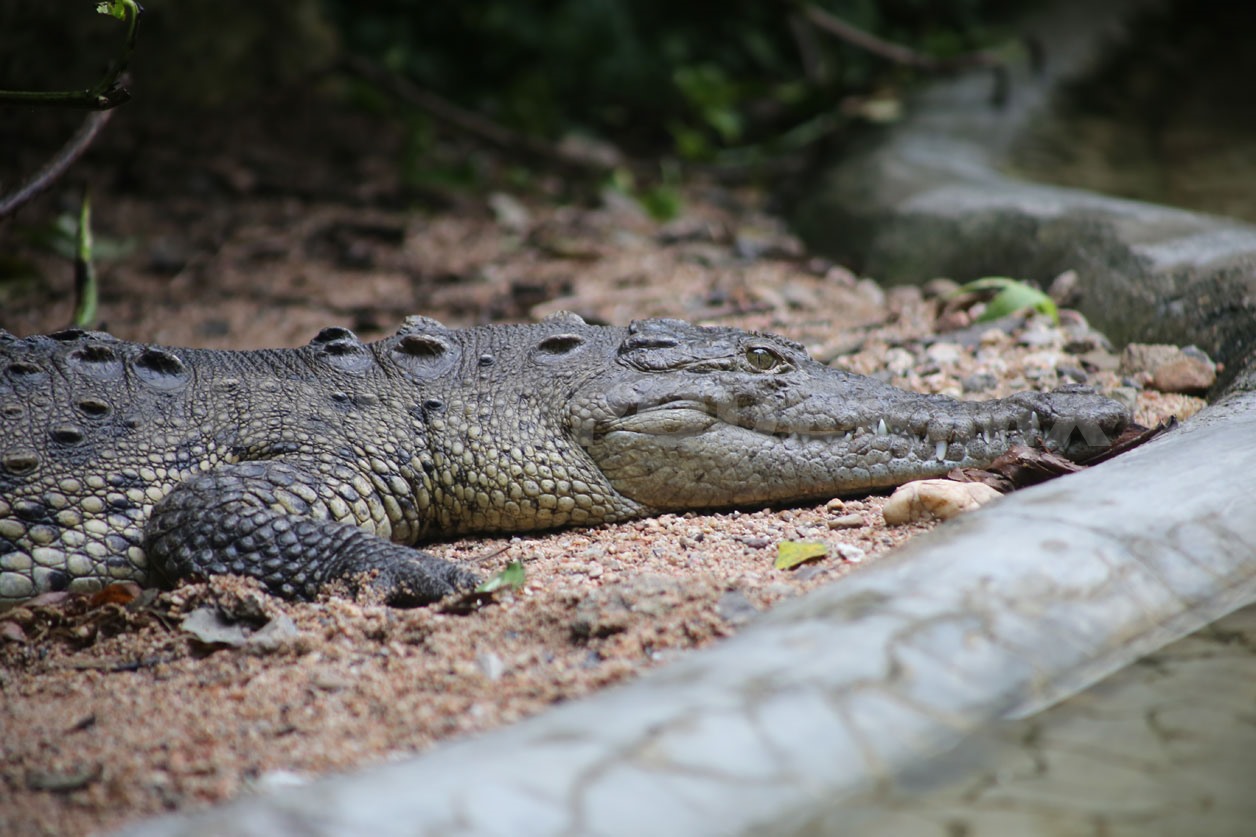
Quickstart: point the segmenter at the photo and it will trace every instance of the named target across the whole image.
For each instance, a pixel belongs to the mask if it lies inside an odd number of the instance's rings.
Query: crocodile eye
[[[744,354],[751,367],[759,371],[768,371],[774,369],[783,362],[783,358],[773,350],[762,347],[749,347]]]

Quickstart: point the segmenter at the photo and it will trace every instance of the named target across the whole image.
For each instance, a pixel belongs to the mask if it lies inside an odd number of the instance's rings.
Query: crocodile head
[[[613,352],[612,368],[579,384],[569,403],[570,425],[577,441],[619,494],[654,509],[713,507],[813,499],[892,486],[913,479],[941,475],[956,467],[984,467],[1015,444],[1043,447],[1075,459],[1103,450],[1130,419],[1124,407],[1109,399],[1083,391],[1031,392],[986,402],[963,402],[942,396],[914,394],[863,376],[829,368],[809,358],[802,346],[782,338],[727,328],[698,327],[675,319],[634,322]]]

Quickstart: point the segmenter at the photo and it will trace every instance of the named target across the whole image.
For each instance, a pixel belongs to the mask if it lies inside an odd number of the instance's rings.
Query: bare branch
[[[32,199],[44,191],[72,165],[84,153],[113,114],[113,110],[103,110],[89,113],[77,131],[55,156],[28,181],[13,192],[0,198],[0,220],[7,218]]]
[[[124,75],[135,46],[141,9],[136,0],[115,0],[109,13],[116,17],[125,18],[128,24],[127,36],[121,52],[116,60],[112,62],[104,77],[90,89],[74,91],[22,91],[0,90],[0,104],[10,104],[26,106],[48,106],[107,110],[118,106],[130,100],[131,96],[126,88]]]
[[[968,67],[997,66],[1003,63],[995,54],[985,51],[976,51],[948,58],[936,58],[903,45],[891,42],[858,28],[814,5],[806,4],[799,10],[816,27],[842,40],[867,52],[898,64],[931,71],[948,71]]]

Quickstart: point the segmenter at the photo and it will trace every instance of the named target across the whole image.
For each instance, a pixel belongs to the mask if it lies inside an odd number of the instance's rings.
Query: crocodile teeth
[[[877,436],[888,436],[889,432],[886,424],[883,418],[879,420],[876,430]]]
[[[947,451],[948,446],[946,440],[938,440],[935,446],[935,458],[940,462],[944,461]]]
[[[1039,417],[1036,411],[1030,411],[1030,427],[1034,434],[1041,434],[1041,427]]]
[[[853,438],[853,431],[847,431],[844,436],[844,441],[851,441]]]

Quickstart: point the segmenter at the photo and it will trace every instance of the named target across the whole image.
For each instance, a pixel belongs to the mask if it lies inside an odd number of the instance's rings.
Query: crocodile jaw
[[[937,396],[918,395],[816,366],[801,387],[776,386],[754,398],[735,380],[709,376],[662,395],[656,378],[649,386],[622,386],[601,401],[601,419],[588,424],[580,444],[619,494],[653,508],[673,510],[798,501],[882,489],[914,479],[940,476],[957,467],[984,467],[1016,444],[1044,448],[1075,457],[1104,448],[1126,420],[1123,408],[1108,399],[1085,393],[1028,393],[989,402],[961,402]],[[853,382],[858,392],[847,395],[831,392]]]

